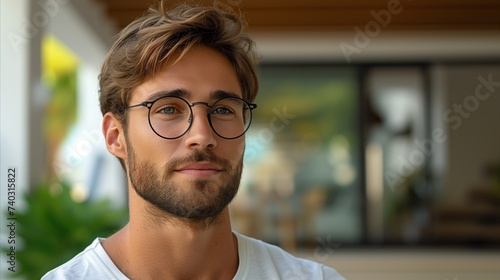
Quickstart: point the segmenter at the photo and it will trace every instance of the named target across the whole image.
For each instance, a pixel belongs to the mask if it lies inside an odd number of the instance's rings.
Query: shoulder
[[[122,279],[117,277],[113,272],[115,268],[117,269],[107,255],[100,243],[102,239],[96,238],[87,248],[67,262],[46,273],[42,278],[42,280],[63,279],[103,279],[103,277],[107,279]]]
[[[240,279],[255,279],[261,277],[268,279],[319,279],[340,280],[344,279],[336,270],[323,264],[314,261],[296,257],[290,254],[284,250],[274,245],[269,244],[259,240],[235,233],[238,239],[240,262],[245,260],[245,264],[240,264],[240,269],[245,270],[247,276],[252,273],[252,277],[243,277]]]

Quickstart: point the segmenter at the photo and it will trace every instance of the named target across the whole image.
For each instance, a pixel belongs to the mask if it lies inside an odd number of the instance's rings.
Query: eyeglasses
[[[147,101],[127,107],[127,109],[143,106],[149,109],[148,119],[151,129],[160,137],[166,139],[177,139],[187,133],[193,122],[193,114],[192,107],[199,105],[203,105],[208,107],[207,117],[210,125],[215,134],[225,139],[235,139],[242,136],[248,129],[251,123],[252,117],[252,110],[256,108],[257,104],[251,104],[237,97],[228,97],[220,99],[211,105],[205,102],[195,102],[190,104],[183,98],[176,96],[164,96],[152,101]]]

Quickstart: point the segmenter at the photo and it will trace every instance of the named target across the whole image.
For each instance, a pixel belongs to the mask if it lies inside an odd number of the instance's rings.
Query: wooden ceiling
[[[365,25],[374,19],[373,14],[381,10],[388,10],[388,5],[395,5],[399,13],[392,14],[389,24],[383,28],[391,30],[500,30],[500,0],[444,0],[438,1],[426,0],[289,0],[218,0],[230,6],[237,2],[249,23],[251,31],[273,31],[282,30],[301,31],[322,30],[340,31],[351,30],[357,26],[364,28]],[[108,14],[120,29],[145,12],[149,6],[157,0],[94,0],[103,4]],[[185,1],[175,0],[166,0],[171,5]],[[199,0],[195,2],[214,2],[212,1]]]

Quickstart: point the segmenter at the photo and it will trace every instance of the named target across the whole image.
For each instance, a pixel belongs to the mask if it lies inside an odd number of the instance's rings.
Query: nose
[[[192,108],[193,113],[191,122],[192,122],[191,126],[189,130],[186,134],[185,141],[185,146],[190,149],[212,149],[216,147],[217,143],[214,132],[211,127],[207,115],[207,109],[201,106],[197,108],[195,107]]]

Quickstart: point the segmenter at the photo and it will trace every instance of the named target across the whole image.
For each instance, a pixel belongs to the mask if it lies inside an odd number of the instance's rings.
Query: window
[[[252,126],[247,135],[245,166],[240,192],[231,206],[233,224],[237,231],[277,244],[292,252],[299,247],[316,247],[322,243],[347,245],[372,244],[404,244],[424,242],[430,237],[424,235],[431,221],[431,193],[428,188],[431,184],[428,174],[428,156],[420,153],[418,141],[426,138],[429,118],[426,67],[419,65],[362,65],[352,66],[330,65],[277,64],[261,66],[261,87]]]

